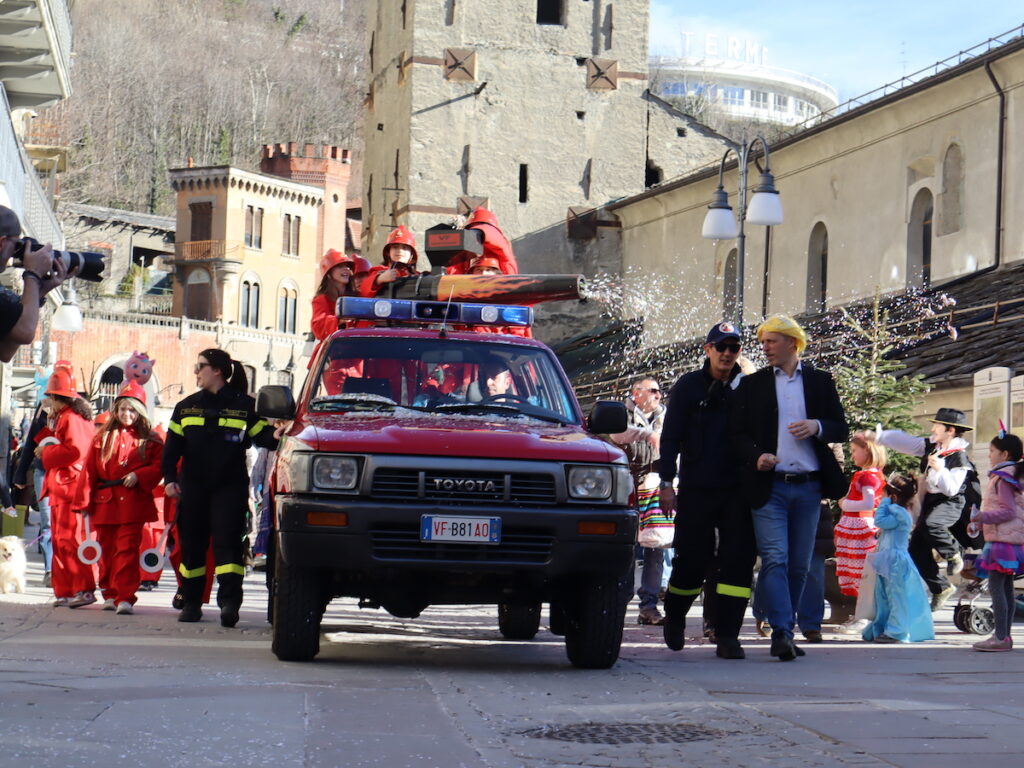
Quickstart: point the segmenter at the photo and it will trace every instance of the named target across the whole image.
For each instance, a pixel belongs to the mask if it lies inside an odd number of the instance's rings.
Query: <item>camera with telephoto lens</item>
[[[74,276],[76,278],[100,283],[105,265],[102,254],[93,252],[64,251],[52,249],[54,264],[59,261],[63,264],[68,272],[78,266],[79,270]],[[23,260],[27,249],[38,250],[43,245],[31,237],[24,237],[16,243],[12,260],[15,265],[19,267],[23,266]]]

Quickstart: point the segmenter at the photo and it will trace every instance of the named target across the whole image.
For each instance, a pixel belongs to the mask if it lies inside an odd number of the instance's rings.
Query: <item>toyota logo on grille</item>
[[[492,480],[465,478],[433,478],[434,489],[440,491],[456,491],[486,493],[494,493],[502,491],[499,484]]]

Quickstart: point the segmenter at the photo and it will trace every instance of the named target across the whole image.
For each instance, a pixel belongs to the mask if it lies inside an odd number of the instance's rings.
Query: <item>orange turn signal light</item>
[[[578,523],[577,528],[578,534],[585,535],[615,535],[617,527],[615,522],[584,521]]]
[[[347,513],[343,512],[307,512],[306,519],[307,524],[312,525],[325,526],[344,527],[348,525],[348,518]]]

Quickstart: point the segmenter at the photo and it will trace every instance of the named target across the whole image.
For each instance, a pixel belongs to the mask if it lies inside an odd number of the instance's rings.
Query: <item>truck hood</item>
[[[621,451],[588,434],[576,425],[560,425],[536,420],[444,414],[410,416],[398,419],[391,415],[368,414],[363,412],[342,413],[306,413],[302,423],[293,426],[292,436],[310,445],[314,450],[399,455],[516,458],[522,459],[608,463],[624,460]]]

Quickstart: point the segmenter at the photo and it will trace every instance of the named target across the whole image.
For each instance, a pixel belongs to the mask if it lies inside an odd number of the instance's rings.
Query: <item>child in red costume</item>
[[[418,257],[415,236],[405,226],[399,226],[391,232],[382,251],[383,264],[372,267],[359,286],[360,295],[369,298],[375,297],[383,286],[400,278],[414,276],[420,273],[416,268]]]
[[[113,415],[92,441],[86,460],[75,508],[89,515],[103,552],[100,562],[100,581],[105,610],[116,610],[118,614],[132,614],[140,581],[139,554],[144,524],[158,519],[152,493],[161,479],[160,464],[163,442],[151,429],[145,406],[146,394],[136,381],[129,381],[116,398],[112,410]]]
[[[38,432],[36,454],[41,460],[45,474],[43,494],[50,499],[53,543],[52,585],[55,597],[54,605],[76,607],[94,602],[95,579],[93,569],[78,559],[78,550],[81,539],[79,528],[80,521],[73,508],[80,476],[94,431],[91,408],[78,394],[70,363],[57,363],[47,385],[46,394],[50,401],[51,427]]]
[[[851,443],[851,459],[859,469],[852,477],[847,495],[838,503],[843,513],[834,530],[836,557],[836,573],[842,595],[857,596],[865,560],[868,554],[875,550],[877,529],[874,524],[875,511],[884,497],[885,478],[882,472],[887,460],[885,447],[855,436]]]

